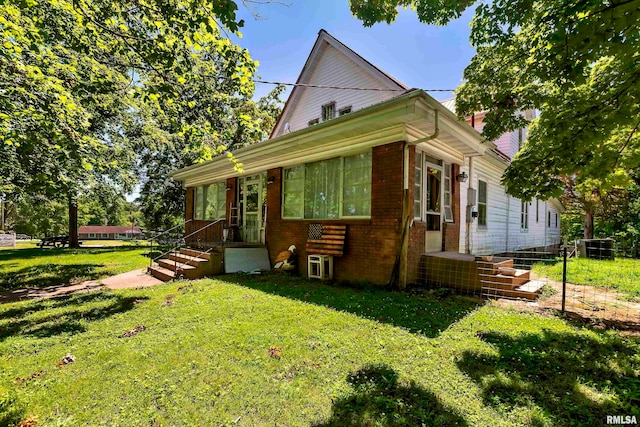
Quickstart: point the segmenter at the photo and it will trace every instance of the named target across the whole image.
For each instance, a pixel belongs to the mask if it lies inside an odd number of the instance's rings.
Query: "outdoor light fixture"
[[[232,190],[232,186],[231,184],[227,184],[226,189],[226,191],[228,191]]]
[[[463,172],[457,175],[456,177],[457,181],[458,181],[463,183],[467,181],[468,177],[468,175],[463,170]]]
[[[275,177],[271,176],[269,178],[268,176],[267,184],[273,184],[275,181]]]

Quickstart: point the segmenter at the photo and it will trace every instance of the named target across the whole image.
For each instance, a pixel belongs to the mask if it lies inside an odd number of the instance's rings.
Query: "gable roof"
[[[383,87],[396,92],[393,96],[401,95],[406,92],[409,88],[391,75],[383,71],[331,35],[326,30],[321,29],[318,34],[316,41],[296,81],[296,85],[293,89],[285,104],[283,109],[270,134],[271,139],[278,133],[284,118],[290,116],[295,107],[306,89],[304,85],[309,84],[311,78],[314,70],[319,60],[328,47],[332,47],[352,61],[362,70],[377,81]]]

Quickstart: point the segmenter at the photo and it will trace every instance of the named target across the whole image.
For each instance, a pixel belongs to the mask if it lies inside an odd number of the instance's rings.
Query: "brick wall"
[[[344,219],[331,221],[321,220],[282,220],[281,216],[282,168],[268,170],[268,180],[273,179],[273,183],[267,186],[267,242],[272,263],[279,252],[287,249],[293,243],[298,249],[298,262],[301,274],[306,275],[307,269],[307,256],[305,248],[309,223],[334,224],[347,224],[346,244],[344,256],[334,258],[334,275],[336,280],[361,281],[383,284],[388,282],[400,244],[403,184],[403,143],[399,142],[373,148],[372,157],[372,196],[371,219],[355,220]]]

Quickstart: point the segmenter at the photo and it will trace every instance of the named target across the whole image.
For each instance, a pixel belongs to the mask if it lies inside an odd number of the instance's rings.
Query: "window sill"
[[[367,225],[371,224],[371,218],[370,217],[366,218],[351,218],[329,219],[315,219],[293,218],[281,218],[282,221],[297,221],[310,223],[329,224],[343,223],[348,224],[360,224]]]

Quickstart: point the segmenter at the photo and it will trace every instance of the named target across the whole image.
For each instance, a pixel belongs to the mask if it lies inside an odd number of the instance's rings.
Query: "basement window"
[[[308,122],[308,126],[310,126],[317,125],[319,122],[319,118],[314,118],[316,119],[311,120]]]
[[[350,106],[346,107],[345,107],[339,110],[339,116],[342,116],[348,114],[352,112],[352,107]]]

